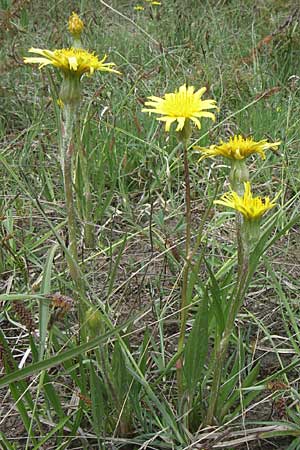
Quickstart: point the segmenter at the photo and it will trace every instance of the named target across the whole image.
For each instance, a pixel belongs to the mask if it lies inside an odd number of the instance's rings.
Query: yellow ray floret
[[[222,156],[229,159],[238,160],[242,160],[255,153],[259,154],[262,159],[265,159],[265,150],[270,149],[274,149],[276,150],[281,143],[280,141],[274,143],[270,143],[266,140],[262,140],[257,142],[251,138],[244,138],[240,135],[229,138],[229,142],[220,141],[220,145],[213,145],[207,148],[197,146],[193,147],[198,150],[203,154],[199,161],[205,158],[212,158],[216,156]]]
[[[52,65],[60,69],[67,75],[75,75],[80,77],[84,74],[92,75],[96,70],[108,72],[121,73],[112,68],[115,64],[113,63],[104,63],[107,58],[106,54],[100,61],[95,54],[82,49],[73,48],[59,49],[53,51],[34,48],[30,48],[28,52],[42,56],[38,57],[25,57],[23,62],[31,64],[38,63],[40,69],[48,65]]]
[[[83,22],[78,15],[74,12],[71,13],[73,14],[69,17],[68,24],[68,28],[71,35],[76,36],[80,36],[80,35],[82,32],[84,27],[84,23]]]
[[[269,197],[253,197],[251,190],[250,182],[245,182],[244,187],[245,191],[243,196],[239,196],[235,191],[231,191],[223,195],[220,200],[215,200],[214,203],[228,207],[240,212],[246,220],[256,220],[260,218],[267,210],[271,209],[276,206],[276,201],[279,195],[279,193],[272,202]]]
[[[199,118],[203,117],[207,117],[215,121],[215,115],[207,110],[217,108],[215,100],[202,100],[201,98],[207,89],[203,87],[194,93],[195,87],[183,85],[178,90],[173,93],[166,93],[163,98],[152,96],[147,98],[150,100],[146,102],[145,105],[151,108],[145,108],[141,111],[152,113],[160,114],[163,116],[156,119],[165,122],[165,130],[169,131],[172,123],[177,121],[178,123],[176,131],[182,130],[185,124],[185,121],[189,119],[193,121],[200,130],[201,124]]]

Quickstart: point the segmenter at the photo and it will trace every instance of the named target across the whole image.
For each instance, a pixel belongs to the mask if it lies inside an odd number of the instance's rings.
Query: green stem
[[[186,249],[186,258],[188,261],[188,259],[190,255],[191,239],[191,208],[190,189],[190,185],[189,166],[188,157],[187,144],[185,141],[184,146],[184,167],[185,187],[185,191],[186,213],[186,243],[185,241]]]
[[[238,250],[237,254],[238,274],[237,272],[238,277],[238,281],[242,275],[243,268],[243,264],[245,253],[243,241],[242,230],[242,216],[241,214],[237,212],[236,215],[236,224],[237,244]]]
[[[245,287],[249,271],[249,247],[245,237],[241,235],[241,219],[237,217],[237,231],[238,253],[238,278],[234,297],[231,300],[224,331],[220,342],[216,342],[214,358],[215,364],[210,396],[206,419],[203,425],[213,425],[217,402],[221,381],[221,377],[224,364],[231,335],[234,328],[235,320],[239,310],[243,302],[245,294]]]
[[[73,152],[72,139],[73,126],[76,116],[76,109],[65,104],[64,109],[64,124],[62,146],[62,164],[64,181],[64,185],[66,208],[68,229],[69,247],[70,255],[67,255],[67,262],[69,267],[70,275],[77,285],[80,279],[80,274],[78,266],[78,258],[76,234],[76,229],[77,229],[73,195],[72,164],[72,156]]]
[[[73,127],[76,119],[76,113],[77,105],[65,104],[64,109],[63,135],[61,153],[61,160],[63,172],[65,197],[67,220],[69,244],[68,248],[69,252],[66,256],[67,263],[69,268],[70,275],[75,285],[80,298],[78,303],[79,323],[79,327],[80,331],[79,336],[79,341],[86,341],[86,332],[84,324],[84,319],[86,307],[84,303],[85,297],[85,287],[81,272],[78,263],[78,257],[76,233],[77,229],[76,216],[74,202],[72,168],[73,147],[72,142]]]
[[[185,211],[186,227],[185,252],[185,264],[183,270],[182,292],[180,314],[180,333],[178,343],[178,353],[180,356],[183,352],[186,330],[186,326],[188,315],[188,298],[187,294],[188,288],[188,282],[191,252],[191,205],[190,186],[189,165],[188,160],[187,141],[183,140],[184,162],[185,193],[185,199],[186,213]],[[183,392],[182,367],[183,367],[181,355],[180,357],[177,364],[177,382],[179,395],[181,396]]]

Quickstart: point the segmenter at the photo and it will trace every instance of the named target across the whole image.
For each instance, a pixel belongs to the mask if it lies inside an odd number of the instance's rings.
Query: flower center
[[[166,100],[165,109],[167,114],[171,116],[178,117],[189,117],[195,112],[199,109],[195,104],[194,98],[189,95],[189,96],[185,93],[177,93],[175,94],[166,94]]]

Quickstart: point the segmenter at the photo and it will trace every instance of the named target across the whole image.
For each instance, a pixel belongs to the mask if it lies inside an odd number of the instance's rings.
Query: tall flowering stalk
[[[80,275],[78,268],[78,257],[76,235],[77,229],[73,195],[72,161],[74,154],[74,148],[72,144],[73,131],[81,98],[81,82],[84,75],[91,76],[97,71],[120,73],[113,68],[114,63],[106,63],[106,54],[100,61],[96,55],[81,48],[72,47],[70,48],[57,49],[53,51],[45,49],[32,48],[28,51],[38,56],[24,58],[24,62],[28,64],[39,64],[40,69],[45,67],[51,65],[59,69],[63,76],[63,80],[61,85],[59,102],[62,106],[62,133],[63,137],[61,145],[61,162],[64,181],[64,186],[68,226],[70,258],[67,254],[67,259],[71,277],[79,286],[81,282]],[[83,24],[74,12],[69,22],[69,29],[72,30],[74,39],[79,39],[83,26]]]
[[[215,350],[215,363],[211,390],[211,394],[206,417],[206,424],[210,425],[213,424],[215,411],[219,392],[223,367],[226,356],[230,338],[233,330],[236,317],[243,303],[249,274],[249,261],[252,245],[259,237],[261,219],[264,213],[276,206],[276,198],[272,201],[267,197],[253,197],[250,182],[244,183],[244,194],[241,196],[232,190],[222,196],[220,200],[215,200],[215,204],[221,205],[235,210],[237,213],[242,215],[241,229],[241,238],[238,242],[238,251],[239,255],[238,259],[240,266],[238,272],[238,278],[233,297],[230,304],[226,320],[224,331],[219,344]]]
[[[177,362],[177,381],[179,394],[182,395],[183,391],[182,368],[182,354],[184,346],[188,313],[188,299],[187,295],[190,265],[192,256],[191,247],[191,205],[190,182],[188,155],[189,142],[192,132],[191,123],[194,123],[199,130],[201,127],[200,119],[204,117],[209,118],[215,121],[215,115],[208,110],[217,108],[215,100],[202,100],[202,96],[206,91],[205,86],[195,92],[195,87],[183,85],[178,90],[173,93],[166,93],[163,98],[151,96],[145,104],[148,107],[143,109],[144,112],[155,113],[161,115],[157,120],[165,122],[165,129],[168,133],[173,122],[177,122],[176,133],[178,141],[180,142],[183,150],[185,187],[185,219],[186,223],[185,252],[185,262],[183,270],[182,293],[181,297],[180,318],[180,331],[178,343],[178,351],[179,358]]]
[[[230,180],[231,190],[222,196],[220,200],[215,200],[215,204],[231,208],[236,211],[237,253],[237,261],[238,265],[237,282],[230,303],[224,330],[220,340],[215,344],[213,377],[209,402],[205,422],[206,426],[213,424],[219,392],[222,372],[231,334],[233,330],[236,317],[243,303],[247,285],[249,281],[249,262],[252,246],[259,238],[261,217],[269,210],[276,206],[276,198],[272,201],[267,197],[253,197],[249,180],[249,172],[245,160],[251,155],[256,153],[265,160],[265,150],[278,148],[281,142],[269,143],[265,139],[257,142],[250,138],[244,138],[240,136],[234,136],[227,142],[221,141],[220,145],[213,145],[208,148],[194,147],[202,153],[200,160],[206,158],[223,157],[231,162]]]
[[[88,248],[93,248],[95,242],[94,227],[92,223],[91,210],[92,212],[92,203],[90,181],[88,170],[88,154],[83,148],[81,141],[80,130],[77,131],[76,140],[78,143],[79,158],[84,187],[84,202],[78,201],[78,208],[81,212],[83,217],[83,232],[85,244]],[[81,37],[85,25],[76,12],[72,12],[72,14],[69,18],[68,23],[68,28],[71,38],[71,44],[73,48],[84,48]],[[75,129],[78,128],[76,122],[75,124]],[[79,201],[80,194],[78,198]]]

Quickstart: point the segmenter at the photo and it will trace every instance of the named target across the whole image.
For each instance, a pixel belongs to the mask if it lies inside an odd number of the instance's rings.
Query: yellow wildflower
[[[134,10],[139,11],[143,11],[144,9],[144,7],[140,5],[138,5],[134,7]]]
[[[163,98],[152,96],[148,97],[149,101],[145,103],[146,106],[150,106],[150,108],[143,108],[143,112],[160,114],[163,116],[156,119],[166,123],[165,126],[166,131],[169,131],[172,123],[177,121],[178,123],[176,131],[182,131],[186,123],[189,119],[193,121],[199,129],[201,128],[200,117],[207,117],[215,121],[215,115],[207,110],[217,108],[215,100],[202,100],[201,98],[207,89],[203,87],[194,93],[195,88],[192,85],[187,87],[184,83],[179,89],[173,93],[166,93]]]
[[[68,28],[71,35],[75,37],[79,37],[83,31],[84,25],[83,21],[80,18],[75,12],[72,12],[72,14],[69,18],[68,23]]]
[[[197,146],[193,147],[203,153],[203,155],[200,159],[200,161],[206,158],[212,158],[219,155],[232,160],[242,160],[255,153],[258,153],[262,159],[265,159],[265,153],[264,151],[271,148],[276,150],[281,143],[280,141],[274,143],[270,143],[266,140],[262,140],[257,142],[251,138],[243,138],[241,135],[230,137],[229,142],[220,141],[220,145],[212,145],[208,148]]]
[[[242,214],[246,220],[250,221],[254,221],[260,218],[267,210],[271,209],[276,206],[275,200],[277,200],[279,193],[272,202],[269,197],[253,197],[251,190],[250,182],[244,182],[244,192],[243,196],[239,196],[234,190],[222,195],[221,200],[215,200],[214,203],[228,207],[234,209]]]
[[[151,5],[156,6],[160,6],[161,4],[161,2],[155,1],[151,1]]]
[[[74,48],[58,49],[53,51],[35,48],[30,48],[29,52],[42,56],[40,57],[25,57],[23,62],[31,64],[38,63],[40,69],[48,65],[52,65],[60,69],[66,75],[74,75],[79,78],[84,74],[92,75],[96,70],[108,72],[121,73],[112,68],[115,64],[113,63],[104,63],[107,58],[106,54],[100,61],[95,54],[79,48]]]

